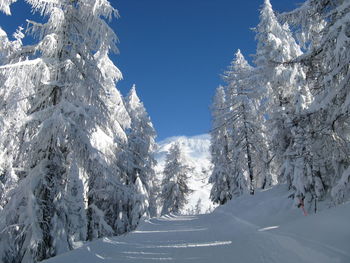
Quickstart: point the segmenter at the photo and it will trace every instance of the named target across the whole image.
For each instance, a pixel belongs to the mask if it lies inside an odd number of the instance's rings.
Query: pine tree
[[[0,70],[6,84],[6,94],[10,94],[8,104],[18,106],[17,94],[24,94],[21,101],[25,103],[26,117],[20,125],[19,131],[16,135],[18,149],[12,165],[19,179],[17,186],[11,192],[0,216],[0,252],[3,262],[36,262],[63,252],[73,248],[76,241],[116,234],[123,218],[116,216],[124,212],[125,203],[133,199],[132,193],[123,186],[121,167],[115,155],[127,140],[124,130],[130,121],[119,93],[113,86],[121,76],[119,71],[107,59],[110,48],[116,49],[114,44],[117,38],[104,19],[117,14],[108,1],[97,1],[79,0],[54,2],[33,0],[29,2],[34,10],[48,17],[47,23],[40,23],[29,21],[29,31],[38,39],[38,43],[22,49],[20,59],[8,61]],[[8,5],[14,1],[0,1],[0,8],[9,14]],[[28,58],[23,60],[23,53],[27,54]]]
[[[322,183],[328,186],[331,190],[331,194],[333,199],[337,204],[350,199],[350,189],[349,185],[350,179],[349,170],[350,166],[349,151],[350,153],[349,140],[349,121],[350,95],[348,87],[350,76],[350,70],[349,66],[350,60],[350,35],[349,31],[350,15],[350,2],[338,0],[322,4],[324,9],[320,9],[320,3],[310,3],[320,10],[321,16],[327,23],[322,33],[322,37],[319,45],[314,47],[310,53],[311,61],[309,75],[317,77],[314,88],[317,89],[317,93],[313,110],[317,111],[316,115],[321,116],[317,119],[322,119],[323,123],[321,127],[323,127],[322,137],[317,140],[318,143],[323,143],[321,150],[322,161],[326,163],[326,167],[328,175],[328,180],[322,180]],[[316,66],[319,72],[311,67]],[[320,161],[317,165],[321,165]]]
[[[258,43],[255,61],[257,65],[261,83],[267,89],[268,99],[267,113],[269,116],[270,127],[273,131],[270,141],[273,147],[274,157],[274,163],[276,163],[279,182],[287,182],[295,191],[297,199],[303,199],[307,191],[313,191],[314,185],[317,184],[313,164],[313,159],[311,137],[312,130],[308,113],[308,109],[313,99],[306,81],[306,75],[304,67],[298,63],[288,63],[304,55],[303,54],[300,47],[295,40],[287,24],[281,25],[273,11],[270,0],[266,0],[260,14],[260,22],[256,29]]]
[[[211,143],[210,149],[211,153],[211,161],[213,165],[213,169],[208,182],[211,183],[212,187],[210,196],[211,200],[215,203],[223,204],[232,199],[232,192],[231,188],[235,186],[232,185],[229,168],[231,163],[228,146],[229,142],[227,127],[227,110],[225,90],[223,86],[217,88],[212,107],[212,120]]]
[[[315,100],[310,107],[309,112],[312,128],[312,134],[311,138],[313,158],[313,176],[315,180],[313,188],[313,195],[317,198],[326,198],[329,193],[337,204],[349,198],[349,182],[350,178],[348,170],[350,166],[349,154],[348,124],[349,97],[348,88],[350,52],[349,51],[349,31],[348,26],[349,22],[350,2],[341,0],[332,1],[320,0],[308,0],[299,8],[283,16],[301,30],[299,35],[306,37],[301,38],[308,48],[306,53],[294,62],[307,66],[307,77]]]
[[[150,182],[149,199],[149,206],[148,211],[149,209],[149,215],[151,218],[153,217],[157,217],[159,216],[159,212],[160,204],[159,206],[160,184],[161,183],[157,176],[155,172],[154,176]]]
[[[6,189],[13,188],[6,185],[9,180],[8,177],[9,165],[8,163],[9,159],[4,152],[5,152],[3,139],[0,137],[0,212],[5,202]],[[8,51],[9,40],[8,40],[6,32],[0,28],[0,66],[5,63],[5,60],[7,56]],[[0,134],[4,134],[7,129],[8,124],[2,111],[0,115]],[[0,75],[0,93],[3,88],[3,76]],[[11,185],[13,184],[11,181]]]
[[[28,108],[22,97],[28,97],[32,91],[30,83],[27,90],[23,90],[18,84],[27,77],[27,72],[22,72],[19,74],[13,74],[5,75],[0,70],[0,144],[0,208],[4,206],[8,201],[8,195],[16,186],[18,178],[13,168],[14,160],[16,157],[18,151],[17,138],[16,133],[19,129],[23,121],[26,116],[26,112]],[[9,40],[5,31],[0,28],[0,66],[11,62],[14,63],[24,60],[26,58],[21,54],[22,46],[23,30],[20,26],[13,35],[14,41]],[[9,87],[12,87],[15,86],[15,93],[13,88],[9,90]]]
[[[238,194],[240,194],[248,189],[250,194],[254,194],[255,188],[265,187],[272,184],[272,179],[268,163],[269,155],[267,142],[263,127],[264,123],[264,118],[260,112],[261,104],[261,89],[255,83],[255,75],[254,70],[245,59],[239,49],[231,65],[225,74],[224,78],[227,83],[226,94],[229,109],[227,124],[229,128],[229,135],[231,139],[229,146],[229,151],[232,156],[232,161],[230,167],[233,178],[233,183],[236,189],[241,189]]]
[[[316,143],[322,144],[321,153],[321,157],[317,165],[322,165],[322,162],[326,163],[326,168],[328,175],[328,180],[322,180],[322,183],[331,189],[331,196],[336,203],[340,203],[350,198],[350,189],[349,185],[350,179],[349,173],[350,163],[349,154],[350,150],[349,143],[349,111],[350,105],[349,101],[350,95],[348,87],[348,83],[350,78],[350,71],[349,67],[350,59],[350,40],[349,27],[350,19],[349,15],[350,11],[350,2],[338,0],[337,1],[318,3],[310,2],[310,6],[319,11],[320,15],[327,23],[322,32],[322,36],[321,40],[317,46],[315,45],[308,55],[309,62],[311,63],[309,72],[310,78],[317,76],[314,88],[317,93],[315,97],[315,102],[312,110],[316,112],[317,119],[323,120],[321,137],[317,138]],[[321,173],[320,178],[324,178]]]
[[[202,205],[202,200],[203,199],[199,198],[194,209],[193,213],[194,215],[198,215],[202,213],[201,209]]]
[[[141,195],[141,191],[138,195],[141,199],[135,202],[141,203],[142,199],[143,201],[142,205],[137,206],[144,209],[137,212],[134,207],[133,209],[138,219],[145,215],[149,214],[152,217],[157,216],[156,196],[157,194],[155,191],[156,177],[154,169],[156,162],[154,158],[154,153],[156,149],[156,145],[155,140],[156,136],[156,132],[143,104],[140,100],[136,92],[136,88],[134,84],[127,97],[126,106],[131,118],[131,126],[128,132],[128,147],[131,156],[129,162],[128,173],[130,184],[135,184],[138,179],[140,184],[138,188],[139,190],[143,189],[144,196]]]
[[[161,197],[163,205],[161,213],[163,215],[173,213],[180,213],[183,208],[188,201],[187,198],[192,191],[188,186],[188,182],[189,174],[194,170],[185,164],[183,164],[182,155],[179,144],[175,143],[171,147],[166,157],[165,167],[163,172],[163,176]]]

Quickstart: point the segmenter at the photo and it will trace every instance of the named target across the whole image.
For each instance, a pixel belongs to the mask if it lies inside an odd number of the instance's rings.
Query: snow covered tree
[[[286,68],[283,63],[288,61],[301,55],[301,51],[295,42],[286,24],[282,26],[275,15],[269,0],[265,0],[260,13],[260,22],[256,28],[257,50],[255,57],[255,63],[257,66],[257,70],[260,74],[261,78],[261,85],[265,87],[268,94],[268,106],[267,113],[269,114],[270,126],[273,132],[271,138],[275,160],[274,160],[278,167],[279,181],[285,180],[282,170],[284,162],[285,153],[291,142],[290,130],[287,123],[290,117],[288,114],[293,106],[292,98],[294,94],[294,88],[293,83],[289,83],[287,79],[295,76],[291,76],[292,71],[286,72]]]
[[[20,127],[24,118],[25,118],[28,107],[23,98],[29,96],[32,91],[29,84],[28,90],[23,90],[19,83],[27,77],[27,72],[21,72],[21,74],[13,74],[7,77],[5,77],[0,70],[0,208],[6,204],[8,200],[8,195],[17,184],[18,177],[14,171],[13,164],[15,158],[18,151],[17,137],[16,134]],[[10,62],[14,63],[24,60],[25,58],[21,52],[22,48],[23,29],[19,28],[13,35],[14,41],[9,40],[6,33],[0,27],[0,65],[9,63]],[[9,86],[16,86],[15,93],[13,89],[9,89]]]
[[[300,47],[295,40],[292,33],[289,28],[288,24],[281,25],[273,11],[270,0],[266,0],[260,14],[260,22],[256,29],[257,33],[256,38],[258,42],[255,60],[260,77],[261,85],[267,88],[267,113],[269,117],[269,126],[273,131],[270,141],[272,142],[274,157],[274,162],[277,166],[277,172],[279,176],[279,182],[287,182],[289,186],[296,190],[296,197],[300,198],[304,198],[306,191],[311,191],[317,184],[317,179],[313,170],[313,161],[310,137],[312,130],[308,114],[308,109],[313,99],[306,80],[306,75],[305,68],[301,65],[297,63],[289,63],[303,55]]]
[[[321,198],[326,197],[330,192],[334,202],[339,203],[348,199],[350,195],[349,183],[350,179],[348,171],[350,166],[349,153],[349,94],[348,89],[350,53],[349,49],[350,37],[349,28],[350,20],[349,16],[350,8],[350,2],[341,0],[332,1],[320,0],[308,0],[301,7],[283,16],[290,22],[300,29],[299,37],[308,46],[307,53],[294,61],[306,66],[309,83],[314,100],[309,110],[313,133],[311,138],[313,157],[313,170],[316,174],[317,184],[314,188],[314,195]]]
[[[231,162],[228,147],[229,141],[227,127],[227,110],[225,90],[223,86],[219,86],[216,91],[212,107],[212,120],[211,143],[210,149],[211,153],[211,161],[213,165],[213,169],[208,182],[211,183],[212,187],[210,196],[211,200],[215,203],[223,204],[232,199],[232,192],[231,187],[233,186],[231,180],[231,174],[229,170],[230,164]]]
[[[116,36],[104,20],[118,14],[108,1],[83,0],[41,1],[29,1],[34,10],[47,17],[47,21],[43,23],[29,21],[29,31],[38,39],[38,43],[21,49],[28,58],[9,61],[0,68],[0,74],[5,81],[6,93],[11,95],[7,101],[9,105],[18,105],[18,94],[24,94],[21,101],[25,102],[26,117],[20,125],[19,131],[16,135],[18,149],[12,165],[19,179],[16,187],[11,192],[0,216],[0,254],[3,262],[36,262],[63,252],[73,248],[76,241],[116,234],[126,202],[132,201],[132,193],[123,185],[122,174],[116,154],[127,140],[124,130],[129,124],[130,120],[119,93],[114,87],[116,81],[121,78],[121,74],[108,58],[108,51],[115,48]],[[9,6],[13,1],[1,0],[0,9],[9,14]]]
[[[7,156],[4,154],[5,150],[3,146],[4,145],[3,140],[3,136],[1,136],[0,141],[0,212],[3,205],[5,197],[5,189],[11,188],[11,187],[5,185],[9,181],[8,178],[9,165]],[[7,55],[7,50],[9,42],[6,32],[1,29],[1,26],[0,29],[0,66],[4,63]],[[4,134],[7,129],[7,124],[6,117],[2,115],[4,115],[3,111],[2,109],[2,114],[0,114],[0,135],[4,135]],[[0,74],[0,92],[2,92],[3,86],[3,78]]]
[[[255,188],[265,187],[272,184],[272,177],[269,168],[269,154],[267,141],[264,132],[264,118],[261,112],[261,89],[256,83],[254,70],[245,59],[239,49],[233,61],[224,76],[224,80],[227,82],[226,91],[227,104],[229,108],[227,123],[229,128],[228,132],[231,139],[229,146],[229,151],[232,156],[232,160],[230,168],[233,179],[234,188],[239,190],[238,195],[245,191],[248,186],[250,194],[254,194]]]
[[[141,197],[141,193],[137,193],[143,201],[142,205],[137,206],[143,210],[136,211],[134,206],[132,207],[133,213],[138,218],[144,215],[147,216],[147,214],[152,217],[157,216],[156,194],[156,177],[154,169],[156,162],[154,158],[154,153],[156,149],[156,145],[155,140],[156,136],[156,132],[143,104],[140,100],[136,92],[135,84],[131,89],[126,99],[126,106],[131,119],[131,126],[127,134],[128,136],[128,149],[130,152],[130,159],[128,165],[128,176],[130,184],[135,184],[138,179],[140,184],[139,189],[144,188],[143,192],[145,196]],[[136,202],[141,203],[141,199]]]
[[[350,4],[348,1],[338,0],[337,1],[325,2],[322,4],[309,1],[310,6],[313,6],[319,10],[320,15],[327,23],[321,33],[322,37],[319,45],[314,45],[307,58],[310,58],[310,76],[317,77],[313,87],[315,90],[315,102],[312,109],[323,121],[324,130],[322,132],[323,136],[315,142],[324,144],[321,151],[322,161],[317,163],[320,165],[325,162],[328,175],[328,180],[321,181],[332,189],[331,194],[336,203],[342,202],[350,198],[350,178],[349,174],[350,162],[349,156],[350,148],[349,112],[350,106],[349,100],[350,96],[349,90],[350,66]]]
[[[324,16],[328,11],[331,5],[336,2],[331,2],[327,0],[306,0],[300,7],[288,12],[280,14],[281,21],[285,21],[292,25],[293,25],[295,37],[302,46],[304,48],[308,50],[312,50],[320,45],[322,37],[322,33],[327,23]]]
[[[148,203],[149,201],[149,206],[148,211],[149,209],[149,215],[152,219],[152,217],[157,217],[159,216],[159,212],[160,204],[159,206],[160,184],[161,183],[160,181],[157,177],[156,173],[155,173],[153,178],[151,179],[149,189],[149,196]]]
[[[163,175],[161,197],[163,205],[161,213],[163,215],[171,213],[180,213],[183,208],[188,201],[187,198],[192,191],[188,186],[188,182],[189,174],[194,170],[187,165],[183,163],[183,159],[179,144],[175,143],[170,149],[166,157],[166,161],[164,170]]]
[[[272,175],[270,165],[271,156],[269,149],[269,144],[265,132],[265,118],[263,114],[262,103],[263,99],[261,90],[256,79],[256,71],[247,62],[240,51],[238,50],[233,61],[223,76],[226,86],[218,88],[213,105],[213,124],[211,152],[213,165],[213,172],[210,178],[209,182],[213,184],[211,192],[211,198],[214,203],[224,204],[235,196],[238,196],[247,191],[254,195],[255,188],[264,188],[272,185],[275,181]]]

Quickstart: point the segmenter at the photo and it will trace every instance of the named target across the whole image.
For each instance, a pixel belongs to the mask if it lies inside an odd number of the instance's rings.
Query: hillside
[[[249,263],[296,263],[350,263],[350,229],[348,225],[348,220],[350,216],[350,202],[331,209],[326,209],[316,215],[304,216],[301,210],[294,207],[286,187],[282,185],[269,190],[257,192],[256,196],[245,195],[218,208],[212,214],[193,216],[168,216],[144,222],[136,231],[124,236],[109,238],[104,238],[84,245],[76,250],[45,261],[47,263],[79,262],[90,263],[102,263],[117,262],[124,263],[157,262],[162,261],[184,263],[188,262],[209,263],[215,262],[220,263],[232,262]]]

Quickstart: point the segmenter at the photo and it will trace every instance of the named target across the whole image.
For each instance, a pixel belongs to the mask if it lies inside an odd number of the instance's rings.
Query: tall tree
[[[232,194],[238,190],[238,192],[243,192],[242,185],[239,185],[238,189],[231,189],[236,186],[234,185],[231,179],[231,174],[229,169],[231,161],[229,150],[229,142],[227,122],[228,108],[227,109],[225,90],[223,86],[219,86],[216,91],[211,110],[212,110],[212,120],[211,143],[210,149],[211,153],[211,161],[213,165],[213,169],[208,182],[212,184],[210,196],[211,200],[215,203],[223,204],[232,199]]]
[[[28,60],[10,61],[0,69],[0,74],[5,78],[7,94],[25,93],[31,91],[30,96],[23,96],[21,100],[26,103],[26,116],[17,134],[18,151],[13,165],[19,180],[0,216],[0,238],[2,242],[0,249],[3,262],[36,262],[73,248],[76,241],[96,238],[117,233],[117,227],[122,218],[115,216],[123,212],[124,203],[132,199],[132,193],[126,189],[121,178],[122,173],[115,154],[121,146],[128,141],[124,129],[130,121],[119,93],[116,89],[111,88],[121,76],[119,71],[114,67],[107,67],[102,65],[112,65],[107,55],[111,48],[116,50],[115,43],[117,37],[104,20],[118,14],[108,1],[73,0],[65,1],[29,1],[34,10],[48,17],[47,22],[41,23],[29,21],[29,31],[38,39],[38,43],[25,48]],[[15,1],[0,1],[0,8],[7,13],[9,4]],[[12,100],[8,103],[17,105],[18,100]],[[18,75],[24,78],[16,78],[14,83],[12,77]]]
[[[301,38],[308,48],[306,54],[294,61],[306,66],[308,79],[314,99],[309,111],[313,133],[311,138],[313,157],[313,170],[315,171],[318,187],[313,187],[316,196],[320,198],[326,198],[330,193],[336,203],[342,202],[348,199],[350,190],[348,186],[350,179],[348,170],[350,166],[349,153],[349,100],[348,83],[350,78],[349,69],[350,54],[349,49],[350,45],[349,22],[350,2],[341,0],[332,1],[320,0],[308,0],[299,8],[282,16],[295,26],[300,29],[299,36],[306,36]]]
[[[289,28],[288,24],[281,25],[276,16],[269,0],[265,0],[263,7],[260,13],[260,22],[256,29],[257,33],[256,38],[258,42],[255,60],[260,77],[261,85],[267,88],[267,113],[269,117],[270,127],[273,131],[270,141],[273,147],[274,159],[275,165],[276,163],[279,182],[287,182],[289,186],[295,189],[297,198],[304,198],[306,189],[311,189],[317,184],[317,180],[313,175],[316,173],[310,171],[313,169],[313,160],[310,140],[312,129],[310,125],[308,114],[308,109],[312,101],[312,96],[306,81],[306,74],[303,66],[296,63],[288,63],[303,55],[300,47],[295,40]]]
[[[27,74],[25,71],[20,74],[11,73],[7,76],[0,71],[0,156],[0,207],[3,207],[7,203],[9,194],[17,184],[18,178],[13,168],[13,164],[17,154],[18,150],[17,138],[16,133],[19,129],[26,115],[28,108],[27,103],[22,99],[28,96],[33,92],[29,81],[27,90],[23,90],[20,85],[21,81],[26,78]],[[10,62],[15,63],[25,60],[26,58],[22,53],[22,39],[24,35],[22,32],[23,28],[18,28],[16,32],[13,34],[14,40],[10,41],[7,36],[6,32],[0,28],[0,67]],[[13,85],[15,88],[10,89]]]
[[[141,207],[145,208],[139,212],[139,218],[147,213],[152,217],[157,216],[156,194],[156,177],[154,169],[156,162],[154,158],[156,147],[155,139],[156,137],[156,133],[149,116],[143,104],[140,100],[136,92],[135,84],[131,89],[126,100],[126,106],[131,118],[131,126],[128,132],[128,148],[131,154],[128,167],[130,184],[135,184],[137,179],[139,178],[141,184],[143,185],[145,196],[141,198],[144,202]],[[140,184],[139,189],[142,188]]]
[[[187,165],[183,163],[182,155],[179,144],[175,143],[171,147],[166,157],[165,167],[163,172],[163,176],[161,197],[163,205],[161,213],[163,215],[171,213],[180,213],[183,208],[188,201],[187,198],[192,191],[188,186],[188,181],[189,175],[193,170]]]
[[[231,172],[235,178],[234,181],[236,186],[240,185],[246,179],[250,194],[254,194],[255,188],[260,187],[265,187],[272,184],[272,179],[268,164],[268,145],[263,131],[264,117],[260,112],[261,102],[261,91],[259,87],[255,82],[255,75],[254,70],[245,59],[240,50],[238,50],[232,63],[228,70],[225,72],[224,79],[227,83],[226,90],[227,103],[230,108],[228,115],[227,125],[229,126],[229,133],[232,141],[229,145],[229,150],[232,155]]]

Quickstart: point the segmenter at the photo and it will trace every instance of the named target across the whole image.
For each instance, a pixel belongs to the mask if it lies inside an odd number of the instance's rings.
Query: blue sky
[[[190,136],[209,132],[211,119],[209,107],[216,88],[221,83],[220,75],[231,61],[236,50],[240,48],[248,60],[255,50],[254,33],[250,29],[258,24],[259,9],[264,0],[111,0],[112,5],[120,11],[120,18],[110,23],[120,39],[119,48],[121,54],[113,55],[113,60],[123,73],[125,79],[118,83],[118,88],[123,94],[127,93],[132,84],[136,84],[139,95],[144,103],[151,117],[158,134],[158,141],[170,136],[185,135]],[[29,11],[20,1],[13,6],[13,17],[8,17],[0,13],[0,26],[9,33],[13,32],[18,25],[25,27]],[[290,10],[297,6],[303,0],[271,0],[274,9],[281,12]]]

